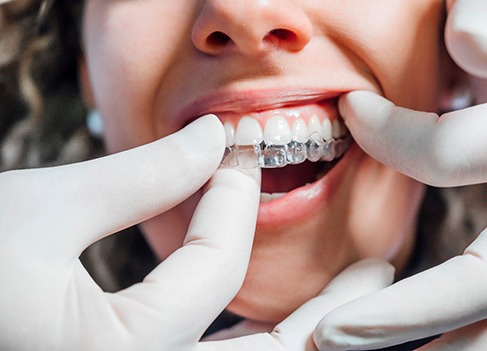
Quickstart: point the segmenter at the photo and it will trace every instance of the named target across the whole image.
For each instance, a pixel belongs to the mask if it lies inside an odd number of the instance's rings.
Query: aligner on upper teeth
[[[344,138],[326,140],[310,137],[306,143],[291,140],[287,145],[266,144],[263,140],[260,144],[252,145],[237,145],[227,146],[223,157],[222,164],[229,166],[239,166],[243,168],[279,168],[288,165],[294,165],[302,163],[308,160],[313,162],[322,161],[331,161],[342,156],[347,151],[350,144],[351,138],[348,136]]]
[[[350,145],[351,138],[347,134],[346,127],[336,120],[332,122],[327,118],[321,123],[318,118],[313,115],[307,127],[303,120],[297,118],[291,129],[283,117],[275,116],[269,119],[263,131],[258,122],[253,117],[244,117],[240,120],[236,131],[230,123],[224,123],[227,139],[226,151],[221,164],[232,166],[239,166],[243,168],[278,168],[294,164],[300,164],[307,160],[314,162],[321,161],[331,161],[343,155]]]

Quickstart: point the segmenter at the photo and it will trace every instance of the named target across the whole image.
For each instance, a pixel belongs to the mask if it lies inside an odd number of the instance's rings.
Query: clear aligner
[[[348,149],[351,143],[351,136],[346,136],[336,139],[332,138],[326,141],[317,135],[312,134],[305,143],[294,140],[284,145],[266,144],[263,140],[261,143],[253,145],[237,145],[227,146],[223,157],[222,164],[229,166],[238,166],[242,168],[280,168],[289,165],[294,165],[302,163],[308,160],[313,162],[322,161],[331,161],[342,156]]]

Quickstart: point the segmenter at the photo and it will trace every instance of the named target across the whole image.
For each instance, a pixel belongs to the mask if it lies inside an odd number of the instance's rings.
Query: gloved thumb
[[[445,37],[447,48],[451,56],[460,67],[470,74],[478,77],[487,78],[487,22],[485,16],[487,12],[487,2],[479,0],[456,0],[451,6],[445,30]]]

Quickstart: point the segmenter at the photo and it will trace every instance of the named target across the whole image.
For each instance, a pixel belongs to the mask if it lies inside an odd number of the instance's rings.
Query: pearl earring
[[[86,119],[87,127],[89,131],[92,136],[98,138],[102,138],[103,136],[104,130],[103,121],[101,115],[97,109],[90,109],[87,114]]]

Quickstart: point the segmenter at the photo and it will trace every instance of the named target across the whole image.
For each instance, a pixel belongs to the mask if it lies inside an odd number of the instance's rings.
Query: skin
[[[88,0],[85,14],[84,35],[89,90],[104,119],[108,151],[115,152],[135,147],[178,131],[188,121],[179,118],[186,105],[210,92],[251,91],[257,95],[284,87],[315,88],[342,93],[354,90],[369,90],[381,94],[398,105],[419,110],[435,111],[447,87],[448,67],[441,42],[444,13],[442,0],[369,0],[360,2],[349,0],[257,0],[239,1],[213,0],[145,1],[123,0]],[[392,261],[400,270],[404,267],[413,247],[416,215],[423,195],[423,186],[383,165],[357,150],[343,180],[307,219],[298,222],[265,224],[258,222],[250,266],[243,286],[229,309],[248,318],[265,321],[278,321],[316,294],[339,272],[352,263],[364,257],[379,257]],[[154,251],[162,259],[181,246],[194,206],[200,195],[196,194],[172,210],[145,222],[141,226]],[[286,28],[292,35],[283,39],[266,36],[272,29]],[[225,33],[230,40],[230,44],[208,39],[216,31]]]

